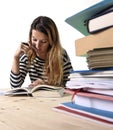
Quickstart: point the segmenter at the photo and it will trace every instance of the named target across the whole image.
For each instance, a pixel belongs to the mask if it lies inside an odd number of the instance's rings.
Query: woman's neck
[[[46,59],[47,54],[37,54],[39,53],[35,54],[38,55],[36,56],[43,60],[47,60]]]

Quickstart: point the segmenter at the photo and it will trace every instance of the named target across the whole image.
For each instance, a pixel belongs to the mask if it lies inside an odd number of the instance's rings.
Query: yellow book
[[[98,33],[89,35],[90,36],[86,36],[82,38],[75,40],[75,46],[76,52],[76,56],[81,56],[86,55],[88,51],[93,49],[96,48],[112,47],[113,47],[113,27],[110,28]]]

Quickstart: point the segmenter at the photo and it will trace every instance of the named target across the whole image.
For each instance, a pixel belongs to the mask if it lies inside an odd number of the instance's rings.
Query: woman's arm
[[[63,68],[63,82],[65,86],[66,82],[70,79],[68,78],[70,74],[70,73],[73,69],[71,61],[69,56],[67,52],[65,51],[64,55],[63,56],[63,63],[64,61]]]
[[[27,53],[28,49],[29,51],[29,46],[23,43],[21,43],[19,47],[17,49],[14,55],[12,68],[11,71],[16,74],[20,73],[19,72],[19,62],[20,64],[19,60],[22,54]]]
[[[26,59],[25,55],[22,55],[27,52],[29,48],[30,47],[23,44],[21,44],[16,51],[14,55],[12,67],[10,75],[10,81],[11,87],[21,87],[21,86],[23,83],[27,73],[27,69],[26,68],[27,66],[25,61]],[[22,56],[21,60],[22,59],[21,61],[20,59],[21,55]]]

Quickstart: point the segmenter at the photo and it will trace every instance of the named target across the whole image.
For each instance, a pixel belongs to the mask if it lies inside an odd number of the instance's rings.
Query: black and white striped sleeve
[[[10,83],[11,87],[16,88],[17,87],[21,87],[24,81],[27,74],[27,58],[24,54],[20,59],[19,73],[17,74],[16,74],[11,71],[10,76]]]
[[[64,84],[70,79],[68,78],[70,74],[70,73],[73,69],[70,58],[66,51],[65,52],[63,56],[63,63],[64,61],[63,68],[63,73],[64,77],[63,75],[63,80]]]

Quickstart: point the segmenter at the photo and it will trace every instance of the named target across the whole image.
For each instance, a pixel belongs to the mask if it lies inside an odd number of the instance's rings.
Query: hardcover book
[[[92,34],[88,36],[86,36],[82,38],[75,40],[76,56],[85,56],[83,55],[87,56],[87,52],[95,48],[96,50],[96,48],[100,48],[113,47],[113,34],[112,36],[113,32],[113,27],[106,29],[98,33]]]
[[[101,110],[94,108],[85,107],[80,105],[74,104],[71,102],[65,102],[63,103],[62,103],[59,105],[53,108],[53,110],[57,111],[55,112],[60,112],[73,116],[78,117],[84,119],[85,119],[96,122],[97,123],[101,123],[111,127],[113,127],[113,112],[112,112]]]
[[[106,10],[91,18],[87,21],[87,28],[89,33],[94,33],[99,32],[105,29],[109,28],[113,26],[113,18],[112,20],[113,14],[113,7],[111,7],[111,8],[106,11]]]
[[[113,0],[104,0],[90,7],[86,8],[86,9],[79,12],[74,15],[71,16],[66,19],[65,22],[66,22],[70,25],[76,29],[84,35],[86,36],[90,34],[87,29],[87,20],[91,18],[91,17],[96,15],[106,9],[112,6],[113,6]]]

